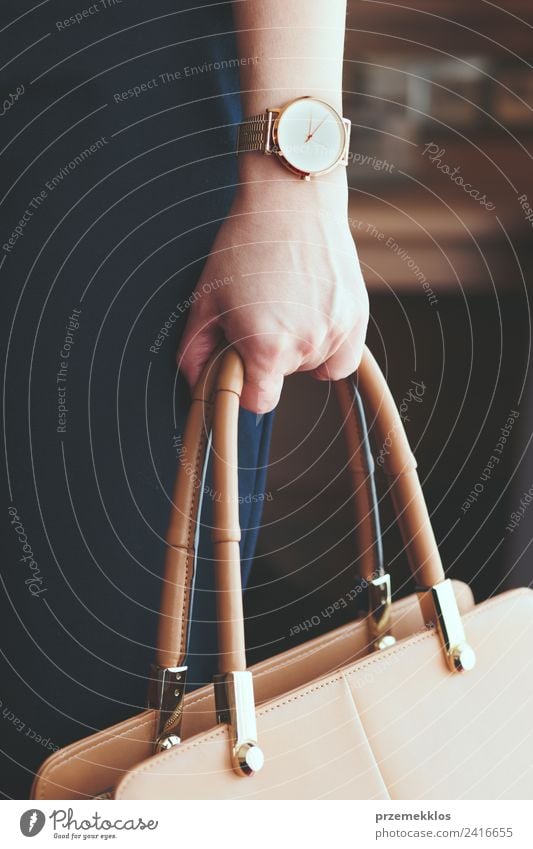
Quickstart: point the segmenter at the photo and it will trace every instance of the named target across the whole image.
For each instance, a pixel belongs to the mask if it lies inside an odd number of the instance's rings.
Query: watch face
[[[346,137],[345,129],[342,119],[334,109],[326,103],[312,98],[302,98],[292,102],[282,112],[276,125],[276,141],[282,155],[289,164],[299,171],[310,174],[323,172],[332,168],[343,154]]]

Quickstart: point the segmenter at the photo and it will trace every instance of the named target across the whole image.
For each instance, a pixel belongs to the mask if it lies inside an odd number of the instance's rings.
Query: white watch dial
[[[344,125],[336,110],[324,102],[310,98],[303,98],[294,101],[285,108],[279,118],[277,123],[276,140],[281,153],[290,165],[300,171],[311,174],[326,171],[335,165],[343,153],[346,138]]]

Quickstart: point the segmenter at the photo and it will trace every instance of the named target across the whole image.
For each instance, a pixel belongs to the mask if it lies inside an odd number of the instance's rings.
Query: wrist
[[[279,192],[282,186],[293,186],[298,195],[310,197],[324,190],[326,194],[336,193],[337,200],[347,201],[347,182],[346,167],[350,128],[350,122],[343,118],[340,108],[311,95],[303,95],[281,105],[278,110],[262,112],[244,119],[238,130],[237,140],[238,162],[240,184],[249,188],[258,183],[264,184],[265,190],[273,182]]]
[[[311,204],[330,207],[336,210],[347,210],[348,196],[348,187],[346,166],[338,166],[328,173],[305,180],[288,170],[275,156],[255,151],[238,154],[238,191],[241,196],[255,200],[260,200],[264,203],[283,199],[293,204],[295,209],[307,207]]]

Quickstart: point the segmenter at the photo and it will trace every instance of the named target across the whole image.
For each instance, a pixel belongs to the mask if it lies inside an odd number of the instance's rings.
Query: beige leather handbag
[[[336,384],[346,425],[359,512],[358,533],[372,608],[368,617],[253,667],[246,669],[239,550],[237,458],[237,420],[244,368],[236,352],[214,357],[197,389],[183,438],[189,460],[180,464],[171,516],[157,655],[150,710],[51,755],[36,776],[32,796],[37,799],[97,797],[104,794],[118,799],[253,798],[530,798],[533,792],[532,674],[533,592],[512,590],[474,608],[468,588],[445,579],[412,456],[395,406],[381,372],[367,350],[356,377],[379,446],[391,445],[383,466],[419,595],[390,605],[390,581],[380,568],[372,496],[371,471],[358,401],[350,380]],[[211,419],[213,437],[214,531],[219,631],[219,670],[214,685],[184,696],[186,646],[201,484]]]

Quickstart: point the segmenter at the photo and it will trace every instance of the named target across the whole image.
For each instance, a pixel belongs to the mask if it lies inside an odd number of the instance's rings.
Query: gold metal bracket
[[[264,152],[267,154],[272,154],[277,152],[277,148],[273,141],[272,132],[274,122],[280,113],[280,109],[268,108],[266,111],[267,113],[265,133],[265,143]]]
[[[448,665],[452,671],[468,671],[474,668],[476,661],[475,651],[467,642],[452,583],[450,579],[445,580],[431,587],[425,588],[419,588],[419,594],[426,624],[436,626],[444,648]]]
[[[386,573],[370,581],[368,586],[369,597],[368,627],[370,640],[374,650],[383,650],[395,644],[396,640],[390,632],[391,624],[391,586],[390,575]]]
[[[255,705],[252,673],[248,671],[238,671],[216,675],[214,679],[215,700],[218,723],[228,723],[232,736],[232,764],[235,771],[239,774],[245,776],[252,776],[261,769],[264,763],[264,755],[257,743],[257,734]]]
[[[180,743],[181,726],[186,679],[187,667],[161,667],[153,665],[151,671],[151,679],[148,697],[148,707],[155,709],[158,713],[158,719],[157,736],[154,749],[155,752],[160,752]]]

